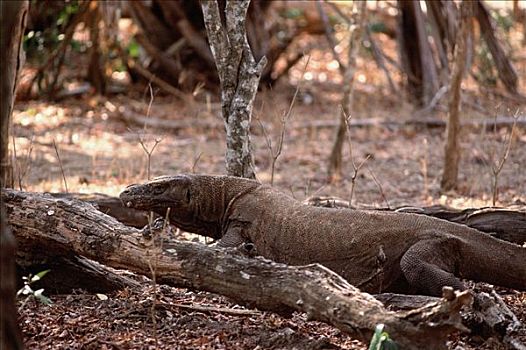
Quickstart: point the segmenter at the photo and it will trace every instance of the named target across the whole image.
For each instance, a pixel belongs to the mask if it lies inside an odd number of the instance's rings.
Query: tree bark
[[[461,16],[460,21],[460,26],[457,35],[452,73],[449,89],[449,111],[447,129],[447,138],[445,147],[444,168],[441,183],[442,192],[457,188],[458,168],[461,152],[461,148],[459,143],[460,121],[459,115],[461,107],[461,83],[464,75],[467,49],[467,43],[468,35],[471,31],[472,19],[474,12],[474,5],[471,1],[463,0],[460,7]]]
[[[247,12],[250,0],[237,1],[227,0],[225,8],[225,19],[226,25],[223,24],[217,1],[201,1],[208,39],[216,64],[221,84],[221,91],[222,113],[225,124],[227,144],[226,157],[226,169],[228,175],[250,178],[255,178],[250,138],[250,126],[253,103],[257,90],[262,72],[266,63],[266,58],[262,57],[257,64],[248,43],[245,24]]]
[[[426,6],[428,9],[428,17],[431,27],[440,63],[439,74],[441,78],[441,86],[448,82],[449,76],[449,64],[448,55],[453,54],[459,17],[455,3],[447,0],[426,0]]]
[[[485,5],[479,0],[474,3],[476,7],[475,11],[477,20],[479,24],[482,36],[487,44],[492,56],[498,72],[499,78],[510,93],[514,94],[518,93],[517,89],[518,79],[517,73],[510,61],[507,57],[495,34],[496,29],[493,23],[490,15]]]
[[[16,283],[15,262],[16,244],[15,239],[8,226],[6,215],[3,204],[0,204],[0,311],[0,349],[23,349],[23,343],[18,323],[15,297],[16,293]]]
[[[407,313],[388,312],[379,301],[350,285],[339,276],[318,264],[292,267],[260,258],[249,258],[225,249],[189,242],[184,242],[158,236],[151,240],[144,239],[138,230],[123,225],[114,219],[95,210],[88,204],[74,200],[56,199],[47,195],[9,190],[4,190],[1,197],[7,208],[9,222],[17,239],[26,246],[33,245],[50,254],[66,253],[84,256],[116,268],[123,268],[151,277],[151,265],[155,266],[156,280],[161,283],[222,294],[240,303],[258,308],[283,313],[289,313],[294,310],[306,312],[309,318],[331,324],[363,341],[368,341],[378,322],[385,324],[385,329],[402,349],[444,349],[448,333],[458,329],[465,329],[459,322],[459,308],[471,304],[472,298],[468,292],[459,293],[447,292],[439,302]]]
[[[15,98],[18,75],[24,61],[24,54],[22,46],[22,42],[23,36],[29,4],[28,1],[23,0],[21,1],[2,1],[0,11],[0,23],[1,27],[0,44],[1,55],[0,70],[1,81],[0,96],[1,101],[0,108],[1,129],[0,130],[0,187],[13,187],[13,170],[9,153],[9,132],[11,120],[11,115]]]
[[[328,170],[328,178],[330,182],[339,180],[342,176],[342,151],[346,133],[350,132],[347,128],[350,121],[346,119],[351,117],[353,109],[352,107],[354,86],[354,80],[356,69],[356,58],[358,54],[358,50],[362,42],[366,16],[366,2],[362,1],[356,14],[354,24],[350,26],[351,35],[349,40],[348,61],[347,66],[343,68],[343,80],[342,84],[343,92],[340,109],[339,125],[329,159]]]
[[[106,64],[107,50],[102,47],[106,45],[102,36],[99,26],[101,19],[101,10],[96,2],[93,2],[88,11],[86,23],[89,29],[90,35],[91,46],[89,50],[89,60],[87,76],[88,81],[91,83],[97,93],[103,95],[105,94],[107,89],[106,68]]]
[[[432,100],[439,88],[438,79],[437,67],[433,58],[425,27],[425,22],[419,2],[410,0],[398,0],[400,28],[399,39],[399,46],[402,64],[407,76],[407,83],[409,94],[414,97],[418,105],[426,105]]]

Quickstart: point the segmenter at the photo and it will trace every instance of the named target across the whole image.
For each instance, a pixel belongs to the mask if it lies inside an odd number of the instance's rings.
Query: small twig
[[[14,163],[17,169],[18,184],[20,191],[23,191],[22,183],[25,176],[29,170],[31,163],[30,161],[33,148],[34,134],[31,137],[29,147],[27,153],[25,162],[23,168],[19,161],[17,155],[15,139],[14,134],[12,137],[13,147]]]
[[[175,307],[179,308],[192,310],[204,312],[214,312],[233,315],[259,315],[262,313],[255,310],[233,309],[231,308],[213,307],[197,305],[188,305],[176,303],[163,303],[157,305],[169,308]]]
[[[424,191],[424,199],[427,199],[428,195],[429,186],[428,183],[428,143],[427,138],[424,138],[424,156],[421,160],[422,175],[423,175],[424,188],[423,193]]]
[[[155,95],[150,81],[148,84],[148,90],[150,94],[150,98],[148,104],[146,116],[148,118],[150,117],[151,107],[153,103]],[[143,132],[147,131],[146,130],[146,122],[143,127]]]
[[[382,186],[376,177],[374,172],[367,164],[367,168],[370,174],[378,188],[380,192],[380,194],[388,209],[391,209],[390,205],[386,197]],[[350,203],[349,204],[350,206]]]
[[[358,174],[363,165],[368,161],[372,154],[368,154],[366,158],[357,166],[354,160],[351,132],[350,126],[350,122],[351,116],[347,116],[342,105],[342,111],[347,130],[347,135],[349,147],[349,151],[351,163],[353,168],[353,174],[351,178],[351,191],[350,195],[349,204],[352,205],[352,200],[354,192],[355,185]]]
[[[16,136],[12,135],[13,152],[14,160],[14,165],[17,169],[18,178],[19,186],[20,191],[24,190],[22,188],[20,176],[20,167],[17,156],[16,147],[15,137]]]
[[[194,160],[193,164],[192,165],[191,172],[194,173],[195,173],[195,169],[197,165],[203,154],[203,152],[200,152]]]
[[[292,111],[296,101],[298,94],[300,90],[302,79],[300,79],[296,88],[295,92],[287,110],[281,117],[280,134],[278,141],[277,149],[275,151],[272,145],[272,141],[259,117],[256,117],[256,119],[260,125],[262,130],[272,159],[271,162],[271,175],[270,184],[272,187],[274,183],[275,167],[277,160],[282,152],[284,139],[285,135],[286,125],[290,119],[292,115]],[[307,69],[310,60],[310,56],[308,56],[304,66],[301,77],[303,78]]]
[[[449,88],[446,84],[438,90],[427,106],[416,111],[415,114],[417,116],[422,116],[429,113],[437,107],[437,105],[445,94],[447,93]]]
[[[498,178],[509,155],[513,138],[513,136],[516,126],[517,121],[519,118],[519,110],[517,110],[513,116],[514,120],[508,139],[506,143],[506,147],[504,153],[500,157],[499,161],[495,161],[494,157],[495,153],[493,150],[490,155],[491,161],[491,169],[493,174],[492,189],[492,205],[495,206],[498,199]],[[497,116],[495,115],[494,133],[497,134],[496,125],[496,120]]]
[[[65,192],[68,193],[68,188],[66,179],[65,174],[62,163],[59,153],[58,148],[56,144],[55,139],[53,139],[53,144],[59,164],[61,171],[65,187]]]
[[[154,144],[149,150],[144,139],[144,135],[146,132],[147,125],[145,121],[143,128],[142,135],[138,133],[139,143],[147,156],[147,179],[150,180],[151,168],[151,159],[154,151],[158,144],[162,142],[162,138],[157,138],[154,140]],[[147,110],[146,118],[149,118],[150,114],[151,107],[153,103],[154,97],[155,97],[153,91],[151,84],[149,84],[150,98]]]
[[[31,166],[31,155],[33,150],[34,138],[34,133],[31,137],[29,146],[28,151],[26,157],[26,162],[25,162],[23,171],[21,172],[20,181],[20,187],[22,190],[22,182],[25,177],[29,171]]]

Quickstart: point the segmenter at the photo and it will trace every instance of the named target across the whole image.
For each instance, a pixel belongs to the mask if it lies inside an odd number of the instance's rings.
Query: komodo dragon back
[[[152,210],[163,216],[169,206],[171,223],[184,230],[220,239],[219,244],[223,246],[235,246],[244,242],[253,242],[258,253],[267,258],[293,265],[300,265],[317,262],[323,264],[365,291],[374,292],[388,291],[421,293],[431,295],[440,295],[443,286],[448,285],[458,289],[465,288],[460,278],[474,279],[526,291],[526,249],[497,239],[471,228],[439,219],[415,214],[320,208],[306,205],[272,188],[247,179],[225,176],[192,175],[164,177],[141,185],[130,185],[120,196],[127,205],[141,209]]]

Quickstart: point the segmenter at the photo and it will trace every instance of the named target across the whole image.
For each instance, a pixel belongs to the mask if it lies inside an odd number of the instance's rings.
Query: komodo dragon
[[[465,289],[460,277],[526,291],[526,249],[514,244],[499,240],[474,229],[447,221],[417,214],[321,208],[306,205],[270,187],[251,180],[227,176],[189,175],[177,175],[158,178],[147,183],[128,186],[119,197],[129,207],[153,211],[164,216],[168,207],[170,222],[183,230],[218,239],[221,246],[232,247],[249,242],[253,243],[258,254],[275,261],[295,265],[302,265],[317,262],[331,269],[364,291],[376,293],[384,291],[425,294],[439,297],[443,286],[448,285],[458,289]]]

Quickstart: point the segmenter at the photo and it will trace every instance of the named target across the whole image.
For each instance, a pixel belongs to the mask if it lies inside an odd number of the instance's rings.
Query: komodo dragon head
[[[224,215],[232,201],[242,195],[261,185],[257,181],[228,176],[214,176],[190,174],[183,175],[164,176],[142,184],[134,184],[129,186],[120,194],[120,198],[127,207],[152,211],[164,217],[169,207],[170,209],[169,218],[171,223],[183,230],[218,239],[222,237],[221,226]]]

